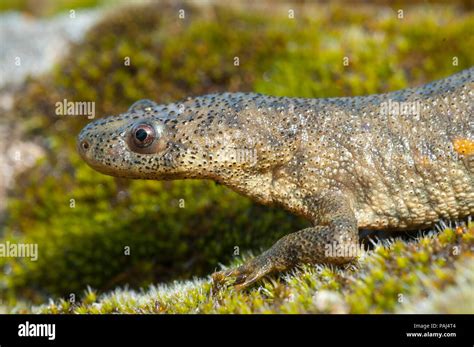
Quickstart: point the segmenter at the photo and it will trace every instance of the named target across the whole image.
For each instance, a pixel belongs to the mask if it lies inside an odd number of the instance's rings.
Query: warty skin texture
[[[474,67],[446,78],[417,88],[411,88],[385,94],[356,97],[310,99],[266,96],[253,93],[229,93],[205,95],[162,106],[148,100],[137,101],[126,113],[100,119],[87,125],[78,136],[78,149],[83,159],[98,172],[118,177],[165,180],[191,178],[212,179],[263,204],[280,206],[311,221],[314,226],[285,236],[267,251],[238,268],[216,273],[213,277],[219,283],[232,279],[239,288],[246,287],[270,272],[286,270],[300,263],[345,263],[354,258],[354,253],[327,252],[327,244],[345,247],[358,246],[358,229],[385,230],[408,230],[429,227],[441,219],[458,219],[474,214]]]

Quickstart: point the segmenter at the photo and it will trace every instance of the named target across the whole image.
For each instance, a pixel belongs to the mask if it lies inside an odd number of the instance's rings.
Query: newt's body
[[[419,87],[385,94],[350,98],[308,99],[266,96],[252,93],[229,93],[208,95],[166,105],[159,105],[147,100],[138,101],[124,114],[101,119],[87,125],[79,135],[79,151],[86,162],[100,172],[114,176],[144,179],[173,179],[194,178],[213,179],[263,204],[277,204],[310,220],[314,226],[283,237],[272,248],[238,268],[216,274],[214,279],[221,280],[229,276],[236,277],[236,284],[247,286],[269,272],[285,270],[299,263],[345,263],[354,257],[349,254],[327,252],[326,245],[353,246],[358,244],[358,228],[378,230],[399,230],[425,228],[443,218],[456,219],[474,214],[474,67],[445,79]]]

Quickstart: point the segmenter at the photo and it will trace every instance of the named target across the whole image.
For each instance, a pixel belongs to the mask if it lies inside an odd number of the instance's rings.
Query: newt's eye
[[[135,126],[132,133],[132,137],[135,145],[142,148],[147,147],[152,144],[155,139],[156,136],[154,128],[150,125],[146,124],[140,124],[136,126]]]

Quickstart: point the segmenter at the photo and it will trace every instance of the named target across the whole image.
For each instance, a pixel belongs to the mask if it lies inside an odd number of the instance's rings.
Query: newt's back
[[[275,198],[292,210],[298,202],[298,197],[330,189],[341,190],[351,196],[359,227],[374,229],[414,229],[432,224],[441,218],[456,219],[474,214],[474,70],[471,68],[455,75],[423,86],[380,95],[349,98],[315,99],[294,99],[297,109],[306,108],[308,117],[300,128],[302,134],[295,156],[282,171],[283,181],[274,183],[284,194]],[[281,189],[286,185],[293,189]]]

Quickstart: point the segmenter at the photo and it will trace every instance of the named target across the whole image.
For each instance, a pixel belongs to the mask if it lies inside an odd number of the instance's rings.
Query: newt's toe
[[[274,270],[274,267],[269,259],[257,257],[238,267],[227,270],[214,273],[212,276],[214,283],[228,285],[226,284],[234,285],[236,290],[243,290]]]

